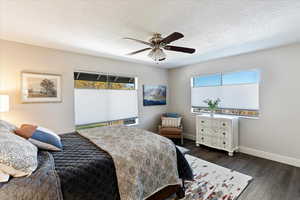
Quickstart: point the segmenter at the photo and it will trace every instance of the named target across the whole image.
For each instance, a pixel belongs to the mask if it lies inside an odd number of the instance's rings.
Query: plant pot
[[[216,111],[212,110],[210,112],[210,117],[214,117],[215,112]]]

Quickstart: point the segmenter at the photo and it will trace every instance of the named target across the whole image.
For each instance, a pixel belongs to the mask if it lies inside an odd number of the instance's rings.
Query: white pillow
[[[3,182],[8,182],[10,176],[8,176],[10,175],[1,171],[0,172],[0,183]]]
[[[176,128],[180,127],[181,123],[181,117],[177,118],[162,117],[162,127],[169,127]]]
[[[36,147],[24,138],[18,136],[13,133],[8,131],[0,130],[0,172],[15,177],[20,177],[29,175],[36,170],[38,165],[37,154],[37,147]]]

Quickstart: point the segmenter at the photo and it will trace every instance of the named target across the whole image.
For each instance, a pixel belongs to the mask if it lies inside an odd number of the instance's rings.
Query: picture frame
[[[61,86],[62,80],[62,76],[58,74],[43,73],[29,72],[22,72],[21,75],[21,95],[22,103],[58,103],[62,102],[62,90]]]
[[[146,106],[151,106],[166,105],[167,103],[166,96],[167,98],[167,86],[163,85],[143,85],[143,105]]]

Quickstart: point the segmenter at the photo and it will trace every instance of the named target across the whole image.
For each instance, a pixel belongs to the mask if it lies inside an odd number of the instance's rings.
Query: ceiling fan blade
[[[148,50],[151,50],[153,48],[145,48],[143,49],[126,54],[129,55],[134,55],[141,52]]]
[[[178,32],[175,32],[166,37],[161,41],[161,43],[168,44],[174,41],[184,37],[184,36],[183,34]]]
[[[175,51],[180,52],[187,53],[191,54],[195,52],[196,50],[192,48],[190,48],[175,46],[168,45],[163,48],[166,50]]]
[[[132,38],[131,38],[126,37],[122,39],[125,39],[135,41],[139,43],[140,43],[151,46],[152,48],[153,45],[151,43],[140,40]]]

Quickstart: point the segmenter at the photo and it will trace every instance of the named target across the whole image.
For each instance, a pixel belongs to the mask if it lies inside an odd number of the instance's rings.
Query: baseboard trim
[[[293,157],[284,156],[277,154],[272,153],[259,150],[251,148],[240,146],[239,148],[239,152],[240,152],[251,155],[258,157],[259,157],[275,161],[286,164],[291,165],[296,167],[300,167],[300,159],[292,158]]]
[[[243,146],[240,146],[239,148],[239,152],[262,158],[275,161],[278,162],[290,165],[297,167],[300,167],[300,159],[297,159],[292,157],[284,156],[277,154],[263,151],[247,147]],[[186,133],[183,133],[184,138],[195,141],[196,139],[195,135],[190,134]]]

